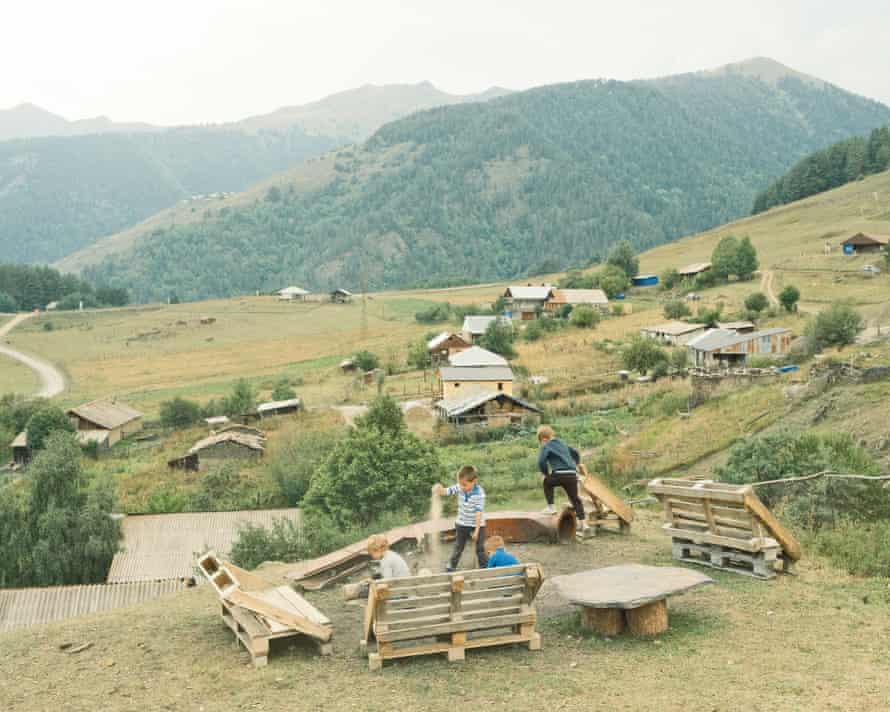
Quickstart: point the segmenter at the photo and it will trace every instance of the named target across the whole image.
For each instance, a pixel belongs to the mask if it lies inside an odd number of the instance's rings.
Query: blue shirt
[[[538,466],[541,473],[547,475],[559,472],[564,473],[573,473],[577,471],[577,465],[580,461],[580,453],[557,438],[553,438],[540,447],[538,459]]]
[[[484,507],[485,503],[485,493],[482,487],[478,483],[468,492],[463,492],[458,484],[452,485],[446,489],[446,495],[451,496],[457,495],[458,499],[458,514],[456,520],[457,525],[468,527],[476,527],[476,513],[483,513],[480,522],[480,527],[485,525]]]
[[[498,548],[494,554],[489,559],[487,566],[487,568],[493,568],[518,565],[519,563],[518,559],[510,553],[506,552],[504,548]]]

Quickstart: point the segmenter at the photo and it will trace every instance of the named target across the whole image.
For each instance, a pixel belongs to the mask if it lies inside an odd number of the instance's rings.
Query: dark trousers
[[[456,536],[452,553],[448,566],[448,570],[456,570],[467,542],[471,540],[471,536],[476,527],[470,526],[463,526],[459,524],[455,526]],[[484,547],[486,535],[486,529],[484,525],[479,529],[479,533],[475,543],[478,568],[487,568],[488,558]]]
[[[554,489],[557,487],[562,487],[567,495],[574,509],[579,522],[585,521],[585,513],[583,504],[578,494],[578,482],[576,473],[554,473],[544,477],[543,484],[544,492],[546,500],[549,506],[554,504]]]

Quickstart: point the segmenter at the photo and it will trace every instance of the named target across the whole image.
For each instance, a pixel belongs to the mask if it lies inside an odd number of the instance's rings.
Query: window
[[[454,383],[454,388],[458,388],[460,387],[460,383]]]
[[[498,391],[503,391],[503,383],[498,383],[497,386]]]

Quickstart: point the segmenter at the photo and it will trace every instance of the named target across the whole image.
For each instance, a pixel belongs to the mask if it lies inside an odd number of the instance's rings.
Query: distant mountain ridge
[[[104,116],[74,121],[69,121],[63,117],[30,103],[24,103],[5,110],[0,110],[0,141],[49,136],[77,136],[100,133],[130,133],[161,130],[159,128],[146,123],[117,123]]]
[[[616,240],[628,239],[641,250],[745,216],[757,191],[807,153],[832,142],[888,123],[889,107],[761,60],[737,69],[630,82],[599,80],[545,86],[482,103],[452,105],[423,111],[382,126],[364,145],[340,150],[298,168],[185,224],[178,210],[152,221],[150,231],[128,231],[126,241],[110,238],[97,251],[65,261],[79,266],[95,282],[130,288],[138,300],[164,300],[173,292],[185,299],[228,296],[291,282],[318,289],[365,284],[370,288],[429,286],[519,278],[600,259]]]

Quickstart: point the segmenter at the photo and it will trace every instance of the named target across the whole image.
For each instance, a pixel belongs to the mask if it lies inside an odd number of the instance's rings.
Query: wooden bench
[[[580,482],[580,495],[585,504],[589,536],[596,536],[600,529],[615,531],[624,534],[629,533],[634,516],[634,510],[616,495],[604,482],[587,472],[586,468],[579,466]]]
[[[656,479],[649,483],[648,490],[662,502],[665,520],[663,531],[672,537],[674,559],[769,579],[775,576],[778,562],[786,572],[801,556],[800,544],[759,499],[750,485],[738,485],[708,481],[693,481],[670,479]]]
[[[220,597],[222,619],[249,653],[256,668],[267,664],[271,640],[307,636],[316,643],[319,653],[326,656],[332,653],[332,627],[329,619],[288,586],[275,587],[262,578],[220,559],[212,550],[199,559],[198,566]]]
[[[372,671],[381,669],[385,660],[412,656],[445,653],[449,661],[464,660],[466,649],[523,642],[533,651],[541,648],[540,635],[535,631],[536,615],[533,602],[543,582],[543,572],[538,564],[524,564],[518,566],[462,571],[451,573],[371,582],[364,622],[362,648],[368,652],[369,666]],[[371,643],[376,643],[376,650],[371,650]]]

